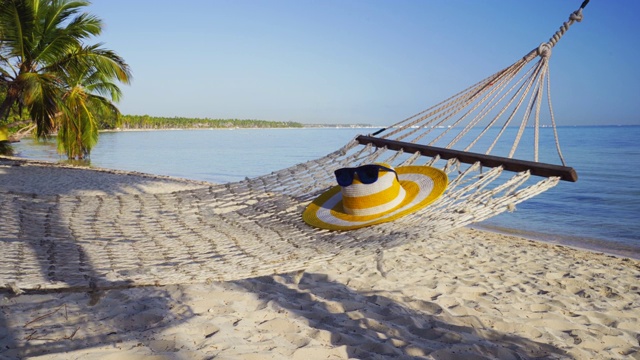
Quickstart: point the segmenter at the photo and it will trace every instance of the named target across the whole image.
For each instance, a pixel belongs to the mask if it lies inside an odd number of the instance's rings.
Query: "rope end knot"
[[[574,21],[581,22],[583,18],[582,12],[582,8],[575,11],[571,14],[569,19],[572,21]]]

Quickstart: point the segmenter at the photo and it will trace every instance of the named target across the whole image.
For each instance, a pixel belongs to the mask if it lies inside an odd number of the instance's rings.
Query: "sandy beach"
[[[307,268],[304,273],[292,273],[234,281],[86,290],[33,290],[17,295],[0,280],[0,359],[415,359],[640,359],[640,261],[467,228],[463,228],[435,238],[427,238],[373,255],[341,258]],[[47,166],[0,158],[0,197],[8,193],[66,194],[155,194],[208,186],[201,182],[116,171],[76,171],[60,166]],[[56,181],[48,181],[54,171]]]

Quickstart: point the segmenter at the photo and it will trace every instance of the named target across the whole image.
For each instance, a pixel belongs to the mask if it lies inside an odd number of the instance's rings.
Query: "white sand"
[[[491,359],[553,358],[598,359],[640,359],[640,261],[626,259],[470,229],[462,229],[448,235],[385,251],[382,255],[340,260],[305,271],[298,284],[295,273],[226,283],[114,289],[90,293],[78,291],[32,293],[16,296],[5,290],[0,291],[0,358],[75,359],[335,359],[358,358]],[[200,183],[111,172],[93,172],[55,168],[46,170],[67,173],[70,181],[44,185],[31,166],[11,167],[0,159],[0,190],[56,193],[63,186],[91,193],[160,192],[204,185]]]
[[[96,168],[90,169],[38,161],[28,161],[12,157],[0,157],[0,191],[24,193],[34,193],[46,195],[64,194],[71,195],[137,194],[146,193],[162,193],[208,186],[205,182],[174,178],[140,173]]]

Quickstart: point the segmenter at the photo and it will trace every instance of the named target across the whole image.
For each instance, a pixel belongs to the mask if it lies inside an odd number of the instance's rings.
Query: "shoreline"
[[[335,126],[313,126],[291,127],[213,127],[209,128],[205,127],[197,128],[168,128],[138,129],[140,128],[132,129],[111,129],[99,130],[99,132],[134,132],[157,131],[189,131],[212,130],[291,130],[314,129],[379,129],[385,126],[363,126],[337,125]]]
[[[7,289],[0,290],[0,352],[1,358],[69,359],[200,358],[251,359],[274,358],[309,359],[386,358],[463,359],[467,358],[620,359],[640,357],[640,261],[492,232],[463,228],[435,237],[418,239],[414,242],[371,255],[340,257],[308,267],[303,273],[280,274],[236,281],[80,290],[35,290],[17,296]],[[124,171],[63,166],[51,163],[0,158],[0,186],[3,193],[22,192],[55,195],[61,193],[81,196],[85,194],[131,195],[156,194],[205,187],[209,183]],[[13,175],[13,183],[1,178]]]
[[[486,225],[482,223],[477,223],[467,226],[470,228],[500,234],[517,237],[528,240],[535,241],[547,244],[564,246],[578,250],[604,254],[621,258],[628,258],[636,260],[640,260],[640,250],[627,246],[615,244],[603,239],[589,239],[581,237],[555,236],[538,232],[524,231],[514,228],[510,228],[491,225]],[[617,248],[606,247],[606,245],[617,245]]]

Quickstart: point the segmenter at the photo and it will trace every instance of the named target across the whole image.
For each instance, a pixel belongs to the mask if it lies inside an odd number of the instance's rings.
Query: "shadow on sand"
[[[444,310],[435,303],[410,301],[400,303],[384,296],[356,291],[343,284],[329,280],[325,274],[305,273],[298,285],[294,281],[294,275],[255,278],[228,283],[229,289],[256,294],[259,301],[286,318],[302,320],[309,328],[305,333],[312,333],[317,330],[330,334],[330,344],[335,347],[344,347],[349,358],[366,359],[410,359],[419,358],[444,359],[570,359],[569,355],[557,347],[485,328],[478,322],[477,326],[461,326],[446,322],[440,315]],[[51,291],[11,297],[5,295],[0,322],[4,333],[0,332],[0,358],[16,359],[47,354],[61,355],[68,351],[100,348],[110,354],[122,344],[124,350],[131,350],[132,346],[147,347],[146,353],[165,359],[191,359],[195,352],[182,352],[178,349],[191,349],[193,344],[167,343],[165,334],[181,330],[172,329],[198,316],[188,302],[176,295],[181,293],[181,284],[173,286],[98,290],[99,301],[95,302],[96,295],[77,291]],[[237,334],[216,333],[214,338],[205,331],[190,337],[188,342],[206,344],[197,353],[206,357],[215,354],[224,358],[225,353],[211,348],[211,344],[226,341]],[[222,320],[212,316],[210,320],[213,329]],[[232,358],[243,358],[237,352]]]
[[[510,334],[506,334],[483,327],[479,322],[477,327],[461,326],[443,322],[438,315],[444,310],[438,304],[423,301],[413,302],[416,308],[410,308],[391,299],[374,293],[366,294],[357,292],[343,284],[329,280],[325,274],[305,273],[297,286],[292,276],[280,277],[284,282],[274,280],[274,277],[264,277],[235,282],[239,285],[256,294],[265,302],[273,301],[282,308],[307,320],[310,327],[330,332],[332,345],[346,347],[349,358],[370,359],[404,358],[459,359],[544,359],[571,358],[566,352],[553,346]]]
[[[45,280],[66,283],[70,289],[42,291],[32,290],[18,296],[4,278],[0,278],[0,359],[20,359],[31,356],[59,353],[80,348],[88,348],[130,340],[137,340],[146,347],[144,339],[134,339],[131,335],[142,329],[167,326],[169,322],[174,323],[189,320],[193,315],[188,307],[175,307],[165,287],[145,292],[145,297],[132,302],[137,308],[136,316],[126,315],[131,311],[123,309],[121,317],[113,314],[127,297],[128,282],[107,282],[95,267],[63,219],[67,216],[56,203],[56,196],[76,194],[80,191],[97,191],[115,196],[134,191],[143,191],[147,185],[157,183],[160,178],[141,174],[127,175],[123,173],[76,168],[63,168],[57,165],[33,161],[14,160],[0,157],[0,260],[6,264],[20,261],[20,252],[35,252],[39,268],[27,270],[40,273]],[[97,333],[93,331],[92,324],[96,322],[110,330]],[[95,283],[105,284],[109,291],[96,288]],[[89,171],[94,176],[82,176]]]

